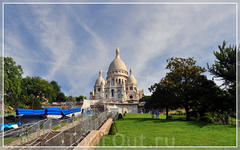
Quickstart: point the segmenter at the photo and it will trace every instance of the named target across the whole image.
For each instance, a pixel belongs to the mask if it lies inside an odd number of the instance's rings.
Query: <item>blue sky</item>
[[[4,4],[4,56],[13,58],[16,62],[22,66],[24,72],[23,77],[30,76],[39,76],[49,81],[54,80],[58,82],[63,92],[67,95],[72,95],[76,96],[83,95],[89,98],[89,94],[93,89],[95,82],[99,75],[99,70],[102,69],[103,73],[103,78],[106,79],[107,70],[110,64],[115,58],[117,45],[120,50],[120,57],[126,64],[128,72],[132,66],[134,76],[138,83],[138,89],[144,89],[145,95],[150,95],[148,88],[155,83],[160,81],[168,72],[165,68],[167,64],[166,59],[173,57],[193,57],[197,61],[197,65],[207,68],[207,63],[213,64],[215,57],[212,52],[218,50],[218,45],[222,45],[224,39],[227,41],[227,46],[236,44],[236,4],[230,4],[130,4],[127,3],[123,4]],[[210,80],[213,77],[207,72],[205,74]]]

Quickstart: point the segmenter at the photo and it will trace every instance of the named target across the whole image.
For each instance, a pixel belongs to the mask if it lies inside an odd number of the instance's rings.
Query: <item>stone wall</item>
[[[138,113],[138,103],[134,104],[135,103],[128,104],[130,103],[119,103],[121,104],[117,103],[110,103],[110,105],[108,102],[107,107],[110,111],[110,107],[111,108],[115,105],[113,104],[117,105],[115,106],[119,108],[119,113],[123,113],[122,114],[126,111],[128,113]]]

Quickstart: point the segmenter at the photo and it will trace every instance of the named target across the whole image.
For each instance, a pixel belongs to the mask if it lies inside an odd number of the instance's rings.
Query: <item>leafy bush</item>
[[[73,112],[72,117],[74,120],[75,122],[77,119],[74,113]]]
[[[42,106],[40,102],[40,98],[38,97],[34,99],[34,104],[33,109],[37,110],[38,109],[42,109]]]
[[[198,119],[200,119],[200,115],[201,114],[197,113],[195,118]]]
[[[189,115],[191,116],[189,117],[193,117],[197,119],[200,119],[200,115],[198,111],[191,111]],[[210,116],[208,115],[203,115],[206,116]]]
[[[213,118],[210,116],[202,116],[200,119],[201,121],[206,122],[213,123]]]
[[[181,114],[185,113],[182,109],[177,109],[178,114]]]
[[[110,129],[109,134],[110,135],[114,135],[118,132],[117,127],[115,122],[113,122]]]
[[[123,119],[121,112],[120,114],[119,112],[118,119]],[[125,114],[124,113],[124,115],[125,115]]]

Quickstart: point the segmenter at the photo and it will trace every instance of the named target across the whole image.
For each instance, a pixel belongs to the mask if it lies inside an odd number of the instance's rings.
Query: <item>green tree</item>
[[[80,101],[81,100],[87,99],[86,96],[81,95],[76,99]]]
[[[7,95],[4,95],[4,105],[6,106],[10,106],[15,108],[15,103],[16,103],[15,99],[11,96]]]
[[[208,66],[208,70],[213,76],[214,74],[213,78],[219,78],[224,81],[222,85],[220,86],[225,86],[225,87],[228,91],[230,94],[230,103],[232,104],[231,106],[235,111],[236,89],[236,55],[237,47],[233,45],[233,46],[226,47],[226,41],[223,41],[223,42],[222,46],[218,45],[219,51],[221,52],[215,51],[213,52],[217,60],[215,60],[215,64],[212,64],[211,68],[208,63],[207,66]]]
[[[40,99],[41,98],[37,97],[35,98],[34,99],[34,104],[33,109],[42,109],[42,105],[41,104]]]
[[[227,103],[226,105],[227,100],[227,98],[226,100],[227,95],[226,91],[224,91],[217,86],[214,81],[210,80],[208,80],[206,76],[202,76],[198,81],[195,81],[199,84],[196,84],[195,88],[196,90],[195,95],[196,97],[194,102],[193,100],[194,106],[194,108],[197,109],[200,116],[204,116],[206,114],[204,113],[210,112],[214,113],[215,112],[220,112],[222,113],[224,111],[229,110],[230,107]]]
[[[56,94],[59,94],[61,91],[61,86],[58,85],[58,82],[57,82],[53,80],[50,82],[53,86],[53,88],[56,92]]]
[[[29,96],[22,94],[20,97],[20,103],[21,103],[27,106],[31,106],[32,102],[30,98],[29,97]]]
[[[151,96],[146,95],[144,96],[140,99],[139,98],[139,102],[146,102],[149,98],[150,100]]]
[[[49,103],[52,103],[52,101],[55,101],[57,97],[57,93],[58,94],[60,90],[60,86],[57,85],[57,82],[53,81],[52,80],[50,84],[48,81],[47,81],[43,79],[42,80],[42,87],[44,87],[42,93],[43,93],[42,97],[43,96],[48,99]]]
[[[151,109],[152,108],[151,103],[151,96],[148,96],[146,95],[140,99],[139,98],[139,102],[145,102],[144,109]]]
[[[61,93],[57,94],[56,102],[57,100],[58,102],[61,101],[59,102],[66,101],[67,98],[64,93],[60,92]]]
[[[70,100],[74,100],[74,97],[72,96],[68,96],[68,98],[66,99]]]
[[[43,94],[41,92],[40,81],[41,83],[41,78],[39,77],[31,77],[27,76],[27,77],[22,79],[22,90],[23,88],[22,94],[28,96],[31,102],[31,104],[30,104],[32,109],[34,108],[35,100],[38,96],[42,96],[39,94]]]
[[[167,76],[163,78],[162,78],[160,82],[158,83],[156,83],[149,88],[150,92],[153,92],[151,98],[152,107],[157,108],[166,108],[166,119],[168,119],[168,110],[172,108],[173,109],[177,108],[178,104],[179,106],[175,93],[176,95],[175,90],[176,90],[174,82],[168,78],[168,76]]]
[[[4,57],[4,93],[11,96],[16,100],[18,101],[18,99],[21,93],[21,82],[23,71],[21,65],[17,65],[15,61],[10,57]]]
[[[38,106],[37,105],[39,105],[37,101],[37,104],[35,101],[37,97],[39,101],[42,102],[46,100],[47,99],[51,104],[52,100],[55,100],[57,96],[56,90],[55,92],[53,85],[46,80],[38,76],[32,77],[27,76],[27,77],[22,79],[22,86],[23,92],[22,90],[22,95],[24,95],[28,96],[31,100],[32,109],[33,108],[35,107],[35,104],[37,108]]]
[[[168,64],[166,68],[166,69],[170,69],[170,71],[167,75],[168,80],[171,81],[172,85],[175,85],[170,87],[174,90],[174,96],[175,96],[178,102],[179,106],[185,108],[186,112],[187,120],[189,120],[190,119],[189,114],[189,109],[194,106],[195,103],[193,101],[197,99],[196,96],[196,91],[197,93],[196,87],[199,83],[199,79],[204,75],[200,75],[206,71],[205,68],[196,65],[195,66],[196,62],[193,58],[183,59],[185,58],[175,58],[173,57],[167,60]]]

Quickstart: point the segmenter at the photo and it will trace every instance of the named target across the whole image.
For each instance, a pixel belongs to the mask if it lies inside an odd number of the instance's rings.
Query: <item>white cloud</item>
[[[18,23],[13,31],[7,28],[6,33],[6,52],[8,56],[12,56],[19,60],[24,69],[25,73],[30,76],[37,74],[33,68],[41,64],[44,68],[46,72],[41,71],[41,76],[49,80],[57,80],[61,85],[64,90],[65,94],[70,94],[74,90],[76,95],[84,95],[88,97],[98,76],[98,71],[102,68],[104,80],[109,65],[115,57],[115,49],[119,45],[120,53],[120,57],[125,63],[128,70],[133,67],[133,74],[137,80],[139,90],[144,88],[145,94],[150,95],[148,88],[153,84],[160,81],[165,75],[168,70],[165,69],[167,59],[173,56],[182,57],[190,57],[194,56],[199,65],[206,65],[206,63],[213,60],[213,47],[217,47],[216,43],[221,44],[223,40],[232,40],[235,22],[232,26],[235,10],[223,5],[216,6],[212,5],[103,5],[98,7],[91,5],[32,5],[27,7],[22,13],[21,18],[32,37],[38,40],[36,47],[29,45],[24,45],[26,43],[26,37],[22,37]],[[31,13],[30,17],[25,14]]]

